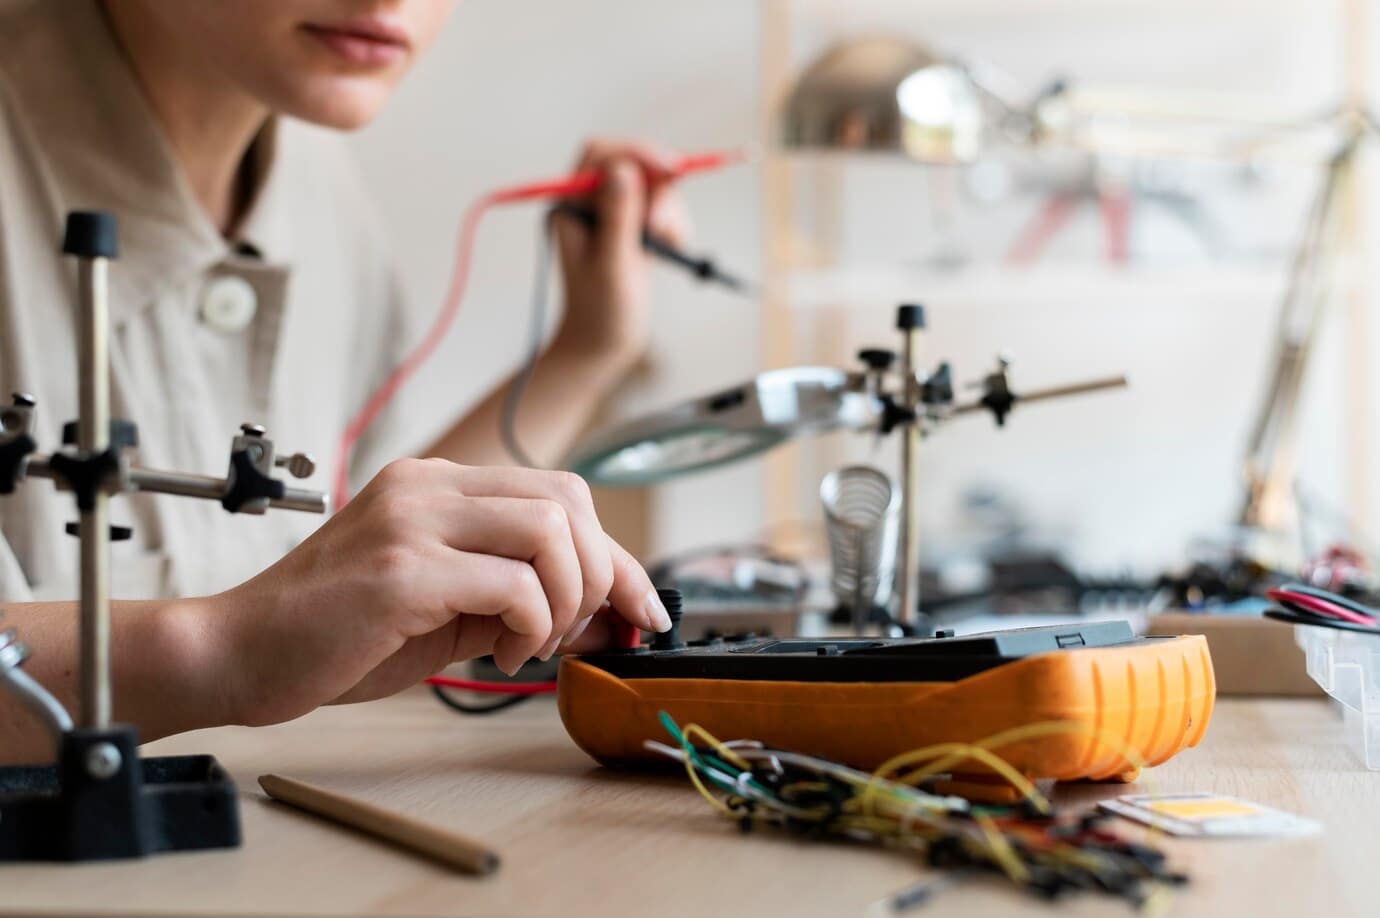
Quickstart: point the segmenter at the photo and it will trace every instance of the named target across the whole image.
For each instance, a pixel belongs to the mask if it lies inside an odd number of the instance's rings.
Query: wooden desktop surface
[[[705,805],[681,777],[619,774],[598,768],[567,740],[550,698],[485,718],[452,714],[419,689],[382,703],[322,710],[291,724],[262,729],[226,728],[171,738],[148,746],[149,753],[212,752],[232,771],[241,791],[245,842],[235,851],[164,856],[140,862],[0,867],[0,911],[5,914],[348,915],[740,915],[884,915],[880,902],[923,875],[908,856],[866,848],[801,842],[765,832],[744,836]],[[1343,747],[1342,723],[1324,700],[1221,700],[1203,745],[1152,771],[1139,787],[1165,791],[1213,791],[1247,798],[1319,819],[1325,830],[1317,837],[1289,840],[1164,840],[1193,883],[1177,895],[1170,914],[1182,916],[1369,915],[1380,913],[1380,773],[1366,772]],[[454,827],[492,843],[505,858],[499,873],[485,879],[468,878],[267,800],[254,779],[266,771],[292,776]],[[953,887],[916,914],[1055,914],[996,880],[979,879]],[[1109,898],[1079,894],[1060,904],[1059,915],[1130,915],[1129,907]],[[1075,785],[1058,791],[1063,802],[1084,803],[1130,789]]]

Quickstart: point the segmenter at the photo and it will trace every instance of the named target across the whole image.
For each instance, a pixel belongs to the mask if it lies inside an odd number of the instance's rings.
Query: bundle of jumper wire
[[[1268,590],[1266,596],[1280,605],[1283,609],[1268,609],[1264,614],[1268,617],[1291,623],[1371,633],[1380,632],[1380,611],[1339,594],[1301,584],[1286,584],[1280,587]]]
[[[676,745],[647,741],[646,747],[683,763],[694,786],[714,808],[738,822],[744,832],[761,823],[807,838],[846,840],[917,852],[931,867],[1001,874],[1019,888],[1049,900],[1072,890],[1094,890],[1117,896],[1148,913],[1167,905],[1168,887],[1184,884],[1186,877],[1168,870],[1165,856],[1155,848],[1123,839],[1104,828],[1105,814],[1092,813],[1075,818],[1055,815],[1047,798],[991,749],[1039,736],[1090,732],[1086,726],[1068,721],[1033,724],[975,744],[946,743],[900,755],[870,774],[812,756],[769,748],[752,741],[722,742],[694,723],[681,727],[664,711],[659,718]],[[920,785],[972,758],[1009,781],[1024,797],[1017,806],[989,807],[922,789]],[[891,899],[896,911],[919,904],[945,883],[939,879],[904,892]]]

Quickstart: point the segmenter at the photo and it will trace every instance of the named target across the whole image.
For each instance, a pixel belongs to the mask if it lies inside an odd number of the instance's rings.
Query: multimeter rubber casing
[[[1154,766],[1202,740],[1215,702],[1215,682],[1207,645],[1203,636],[1135,637],[1125,621],[1008,630],[960,637],[775,639],[741,635],[699,641],[674,649],[639,648],[565,657],[558,673],[558,705],[564,725],[575,742],[598,762],[611,767],[644,767],[667,760],[644,747],[646,739],[668,741],[657,714],[666,710],[679,724],[696,723],[723,740],[746,738],[870,771],[902,752],[939,743],[974,743],[1014,728],[1046,721],[1075,722],[1084,730],[1023,740],[994,750],[1029,779],[1134,780],[1138,762]],[[1000,800],[1010,789],[985,767],[971,761],[954,774],[949,791]]]

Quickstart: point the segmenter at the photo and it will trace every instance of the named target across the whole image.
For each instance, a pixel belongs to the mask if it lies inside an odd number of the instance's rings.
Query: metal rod
[[[80,511],[79,523],[81,590],[81,724],[88,729],[105,729],[111,718],[108,495],[103,483],[95,491],[91,507]],[[78,284],[80,305],[78,381],[79,393],[78,450],[88,458],[109,448],[110,418],[108,340],[108,259],[101,257],[79,259]]]
[[[131,487],[138,491],[199,498],[220,501],[228,486],[224,478],[132,467],[128,476]],[[270,500],[269,505],[274,508],[316,513],[326,513],[327,502],[324,494],[310,490],[287,488],[282,499]],[[46,455],[34,454],[25,465],[25,476],[49,479],[55,478]]]
[[[901,438],[901,525],[898,540],[896,569],[898,606],[895,612],[895,620],[903,626],[912,623],[918,615],[919,597],[919,511],[917,498],[920,422],[918,418],[905,426]],[[912,327],[903,330],[904,342],[902,360],[905,407],[916,412],[919,405],[919,385],[916,375],[919,345],[920,328]]]
[[[1022,404],[1066,397],[1119,388],[1127,387],[1129,383],[1126,376],[1115,376],[1021,393],[1016,396],[1016,404]],[[988,410],[987,406],[980,401],[976,401],[957,406],[952,411],[952,415],[958,415]]]

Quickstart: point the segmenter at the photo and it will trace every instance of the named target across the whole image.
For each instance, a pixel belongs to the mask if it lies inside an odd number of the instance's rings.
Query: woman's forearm
[[[189,600],[112,603],[111,658],[114,720],[136,726],[143,742],[178,732],[230,722],[216,660],[220,659],[211,600]],[[61,701],[78,726],[81,722],[78,606],[71,602],[7,604],[0,627],[13,628],[32,653],[22,670]],[[0,764],[51,761],[55,742],[49,728],[10,692],[0,687]]]
[[[599,355],[574,346],[566,347],[559,336],[535,366],[521,398],[515,425],[516,438],[537,464],[549,467],[557,464],[590,420],[599,403],[625,374],[631,361],[621,356]],[[492,393],[430,447],[425,454],[471,465],[513,465],[517,460],[506,451],[499,430],[506,399],[514,382],[510,380]]]

